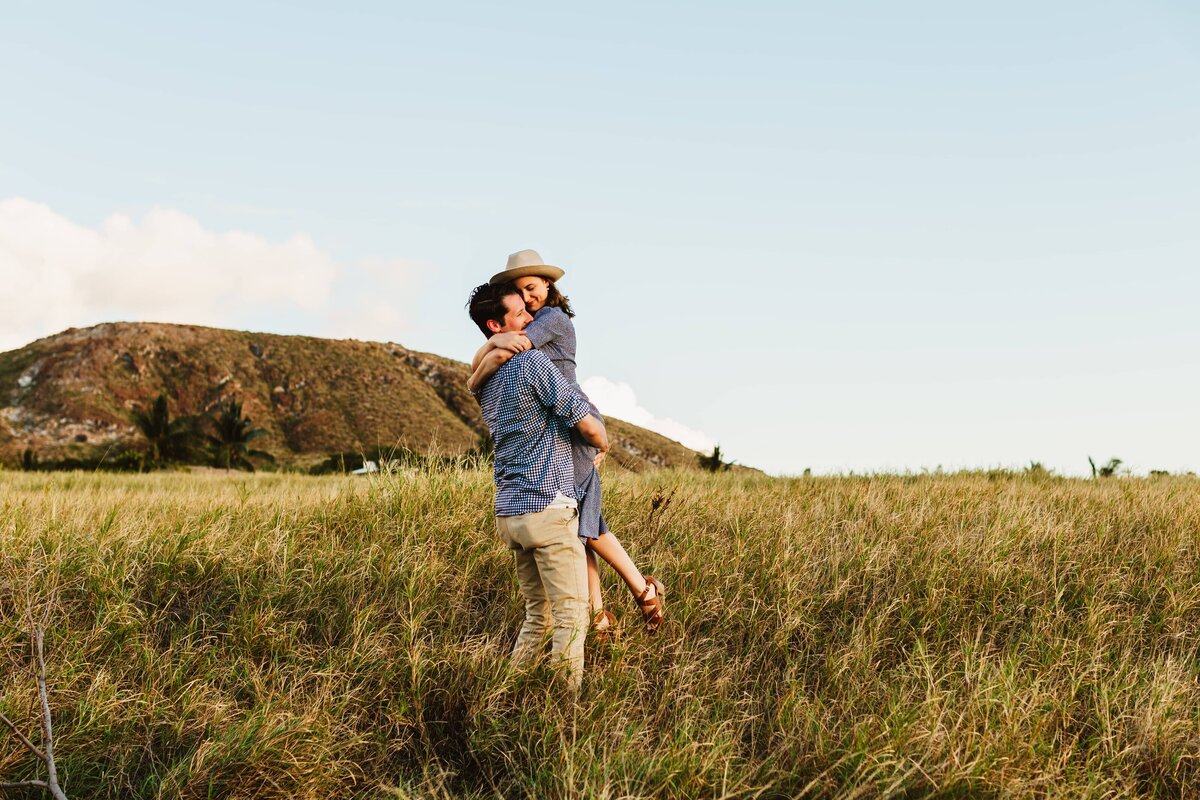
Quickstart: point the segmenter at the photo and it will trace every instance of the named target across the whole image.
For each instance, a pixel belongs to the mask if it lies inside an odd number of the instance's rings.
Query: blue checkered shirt
[[[570,428],[590,414],[590,405],[584,396],[569,383],[543,352],[532,349],[515,355],[490,378],[478,393],[483,416],[495,441],[495,516],[514,516],[543,511],[559,493],[579,500],[574,477]]]

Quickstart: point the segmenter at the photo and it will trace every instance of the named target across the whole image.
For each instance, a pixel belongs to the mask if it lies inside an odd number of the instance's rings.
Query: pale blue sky
[[[446,2],[437,4],[210,3],[188,12],[162,4],[20,4],[6,9],[0,31],[0,198],[23,198],[84,229],[98,229],[116,213],[141,221],[152,209],[176,210],[215,234],[239,230],[278,244],[304,233],[336,270],[323,307],[299,309],[285,303],[215,321],[278,332],[326,334],[321,320],[369,300],[395,312],[395,341],[465,360],[478,341],[461,308],[470,287],[501,267],[508,252],[531,246],[568,271],[562,285],[579,311],[580,374],[630,384],[643,408],[704,432],[740,461],[781,472],[1017,465],[1036,459],[1068,473],[1086,469],[1086,457],[1120,456],[1137,469],[1200,470],[1200,314],[1200,16],[1180,2],[603,4]],[[81,300],[53,317],[89,325],[111,309]],[[380,339],[379,322],[338,328],[343,334]]]

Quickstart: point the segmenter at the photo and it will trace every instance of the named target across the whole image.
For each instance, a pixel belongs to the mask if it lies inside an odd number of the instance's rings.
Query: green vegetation
[[[1200,790],[1200,481],[1183,477],[1094,481],[1013,473],[778,479],[742,472],[607,472],[605,514],[637,562],[667,585],[668,623],[656,637],[641,632],[630,596],[605,569],[606,598],[626,629],[619,643],[589,648],[589,673],[579,705],[562,707],[546,672],[511,670],[506,657],[522,613],[509,555],[495,538],[487,469],[429,469],[367,478],[161,473],[146,475],[0,472],[0,710],[31,733],[37,729],[26,614],[46,619],[46,648],[59,777],[71,798],[588,797],[1181,797]],[[6,734],[0,736],[0,776],[15,781],[37,776],[37,760]]]
[[[706,455],[702,454],[697,454],[697,460],[700,467],[710,472],[717,472],[730,470],[735,462],[729,461],[725,461],[719,444],[716,444],[711,454]]]
[[[164,463],[195,463],[204,457],[203,437],[200,420],[194,416],[184,416],[171,420],[166,393],[160,393],[148,411],[136,411],[130,416],[150,444],[146,459],[148,467],[160,466]]]
[[[493,455],[490,450],[477,449],[461,455],[433,455],[420,453],[405,447],[380,445],[361,452],[346,452],[332,455],[309,471],[313,475],[337,475],[346,474],[364,467],[367,462],[374,462],[378,469],[385,471],[406,470],[438,470],[491,467]]]
[[[1112,477],[1118,474],[1118,470],[1123,461],[1118,458],[1112,458],[1104,465],[1098,467],[1092,458],[1088,455],[1088,461],[1091,468],[1093,478],[1103,478]]]
[[[231,398],[218,405],[214,414],[210,415],[209,420],[213,433],[207,437],[215,455],[215,465],[225,469],[243,469],[253,472],[255,468],[251,457],[273,461],[271,453],[250,448],[249,443],[266,434],[267,430],[260,428],[253,428],[250,418],[243,415],[241,400]]]
[[[486,455],[492,446],[476,400],[464,387],[469,374],[467,364],[391,344],[278,335],[159,323],[107,323],[89,328],[73,329],[0,355],[0,385],[11,387],[0,407],[10,419],[21,418],[20,431],[0,422],[0,466],[21,467],[24,449],[35,448],[40,471],[69,465],[82,469],[112,469],[113,459],[124,451],[145,452],[148,468],[185,464],[212,464],[214,459],[201,429],[197,454],[179,453],[166,439],[165,427],[192,416],[209,428],[204,416],[217,403],[232,396],[263,433],[252,444],[274,460],[227,448],[220,461],[306,472],[336,453],[360,454],[376,445],[405,449],[432,458]],[[633,471],[669,467],[695,467],[697,453],[665,437],[616,419],[609,421],[609,465]],[[131,408],[147,416],[140,423],[148,438],[132,428]],[[178,419],[170,419],[166,398]],[[189,436],[171,440],[187,445]]]
[[[59,458],[42,460],[32,448],[26,448],[22,455],[21,469],[25,471],[54,471],[61,472],[68,471],[143,472],[149,468],[144,453],[136,450],[123,449],[114,453],[111,448],[102,451],[92,448],[83,456],[60,456]]]

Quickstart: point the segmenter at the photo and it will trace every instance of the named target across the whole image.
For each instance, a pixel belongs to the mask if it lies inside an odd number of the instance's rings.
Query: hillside
[[[398,445],[421,453],[462,454],[478,446],[486,431],[475,400],[464,388],[468,365],[435,355],[413,351],[396,344],[286,336],[161,323],[109,323],[83,329],[70,329],[0,356],[0,463],[16,466],[26,448],[32,448],[40,459],[85,458],[142,446],[142,439],[129,417],[134,408],[146,408],[161,391],[168,394],[172,416],[204,414],[225,398],[238,397],[254,425],[268,431],[256,444],[283,464],[309,466],[334,453]],[[695,466],[697,453],[662,436],[618,420],[609,421],[613,463],[636,472],[652,466]]]

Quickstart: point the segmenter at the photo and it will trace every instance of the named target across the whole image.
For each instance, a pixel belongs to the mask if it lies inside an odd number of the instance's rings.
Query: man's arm
[[[604,460],[609,449],[609,444],[604,426],[591,412],[590,404],[578,389],[569,383],[562,374],[545,355],[538,351],[524,361],[522,366],[540,401],[569,426],[577,429],[583,439],[600,451],[593,461],[598,468]]]
[[[536,350],[526,355],[521,365],[524,377],[531,385],[540,403],[546,407],[569,427],[575,427],[580,421],[591,413],[590,404],[580,391],[567,381],[561,372],[544,353]]]
[[[604,460],[609,449],[609,443],[604,425],[593,415],[589,414],[574,426],[585,441],[595,447],[600,451],[594,459],[594,464],[598,468]]]

